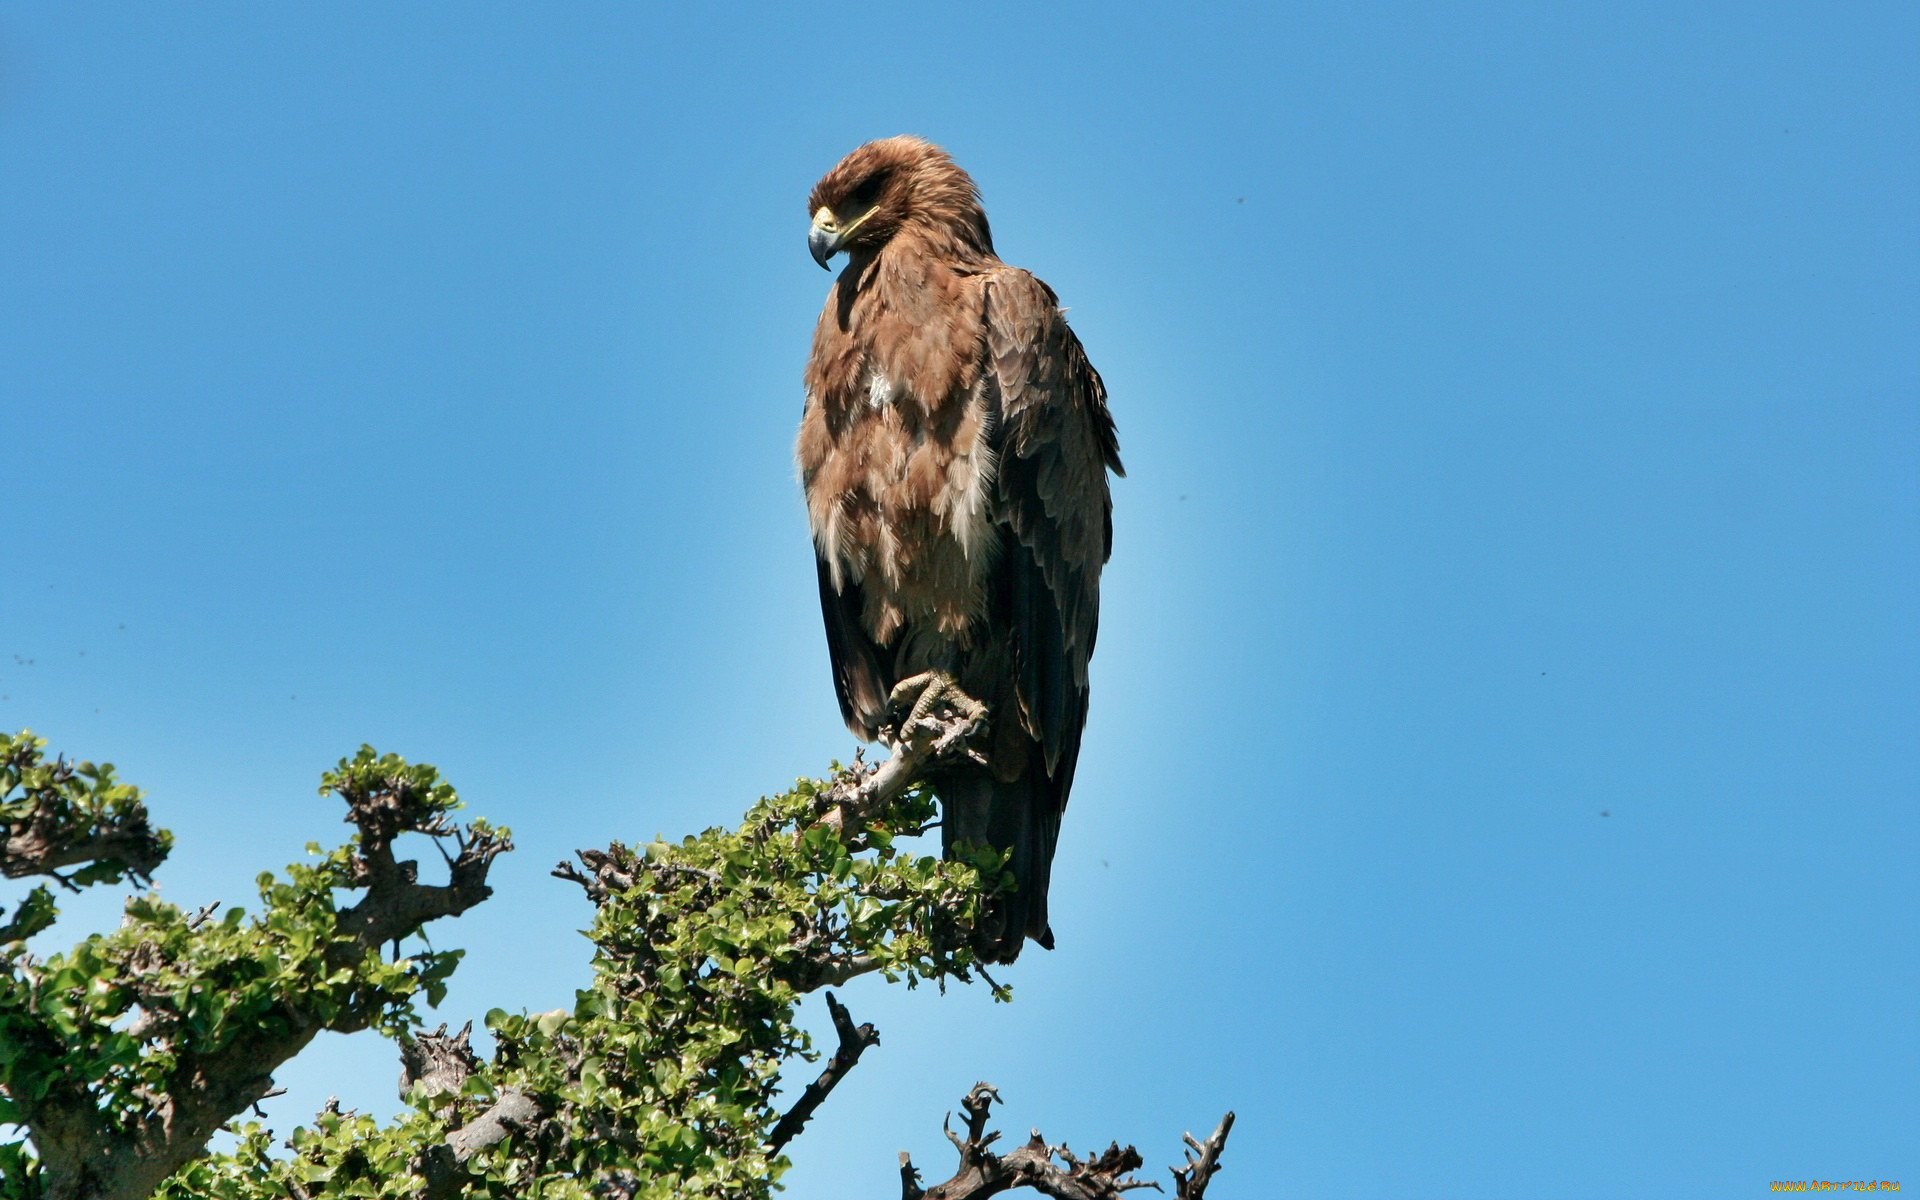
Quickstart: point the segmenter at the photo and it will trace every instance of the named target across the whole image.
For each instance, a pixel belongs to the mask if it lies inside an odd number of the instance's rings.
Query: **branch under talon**
[[[922,715],[903,721],[903,731],[882,730],[893,751],[885,762],[871,768],[859,761],[844,771],[818,800],[819,822],[832,828],[846,841],[934,765],[962,756],[984,766],[986,759],[968,744],[985,728],[988,708],[959,689],[949,678],[929,673],[901,682],[894,694],[904,697],[906,688],[922,686],[921,700],[937,689],[934,704]]]

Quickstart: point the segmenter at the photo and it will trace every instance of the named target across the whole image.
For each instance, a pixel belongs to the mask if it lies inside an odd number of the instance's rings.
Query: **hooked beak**
[[[829,269],[829,258],[841,248],[842,237],[831,211],[823,207],[815,216],[809,232],[808,245],[811,256],[823,269]]]
[[[823,206],[814,214],[808,240],[810,254],[823,269],[828,269],[828,259],[845,247],[857,228],[878,211],[878,207],[871,208],[844,226],[829,207]]]

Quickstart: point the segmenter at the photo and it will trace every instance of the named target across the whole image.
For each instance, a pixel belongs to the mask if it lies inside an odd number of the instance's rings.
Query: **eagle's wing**
[[[882,663],[886,656],[867,631],[862,618],[864,599],[860,583],[844,579],[840,588],[833,586],[832,570],[824,555],[815,547],[821,604],[836,692],[844,721],[850,730],[867,741],[875,740],[886,715],[886,706],[892,684]]]
[[[1098,631],[1098,577],[1111,549],[1111,502],[1105,472],[1123,473],[1103,384],[1065,320],[1052,290],[1023,269],[1001,268],[990,275],[985,302],[986,365],[999,394],[994,502],[1002,547],[997,573],[1011,614],[1010,640],[1016,667],[1015,687],[1024,727],[1041,747],[1057,813],[1069,790],[1087,708],[1088,666]]]

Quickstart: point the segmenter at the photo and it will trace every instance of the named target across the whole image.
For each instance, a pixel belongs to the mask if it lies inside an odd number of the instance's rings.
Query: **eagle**
[[[833,678],[842,716],[856,737],[876,741],[907,694],[933,683],[955,687],[986,705],[990,727],[977,761],[940,769],[928,779],[942,806],[943,853],[980,844],[1006,853],[1015,888],[991,901],[974,936],[976,953],[984,962],[1012,962],[1028,937],[1051,949],[1047,902],[1050,868],[1088,713],[1088,669],[1098,630],[1099,579],[1113,540],[1108,472],[1124,475],[1103,385],[1047,284],[997,258],[977,186],[943,149],[902,135],[861,145],[818,180],[808,199],[810,253],[821,266],[846,255],[818,321],[805,374],[805,404],[797,445]]]

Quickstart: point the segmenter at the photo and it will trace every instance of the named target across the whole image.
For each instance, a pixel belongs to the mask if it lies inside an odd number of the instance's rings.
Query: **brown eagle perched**
[[[988,705],[991,727],[982,765],[945,768],[930,780],[942,803],[944,851],[969,842],[1007,850],[1017,887],[987,914],[977,948],[987,961],[1013,961],[1027,936],[1052,947],[1046,904],[1050,867],[1088,709],[1088,665],[1097,634],[1099,577],[1112,543],[1108,471],[1123,473],[1103,385],[1045,283],[997,258],[976,186],[943,150],[916,137],[896,137],[861,145],[811,190],[809,250],[823,268],[837,252],[847,256],[815,330],[797,453],[815,548],[829,651],[842,716],[855,735],[873,741],[888,722],[896,696],[939,678]]]

